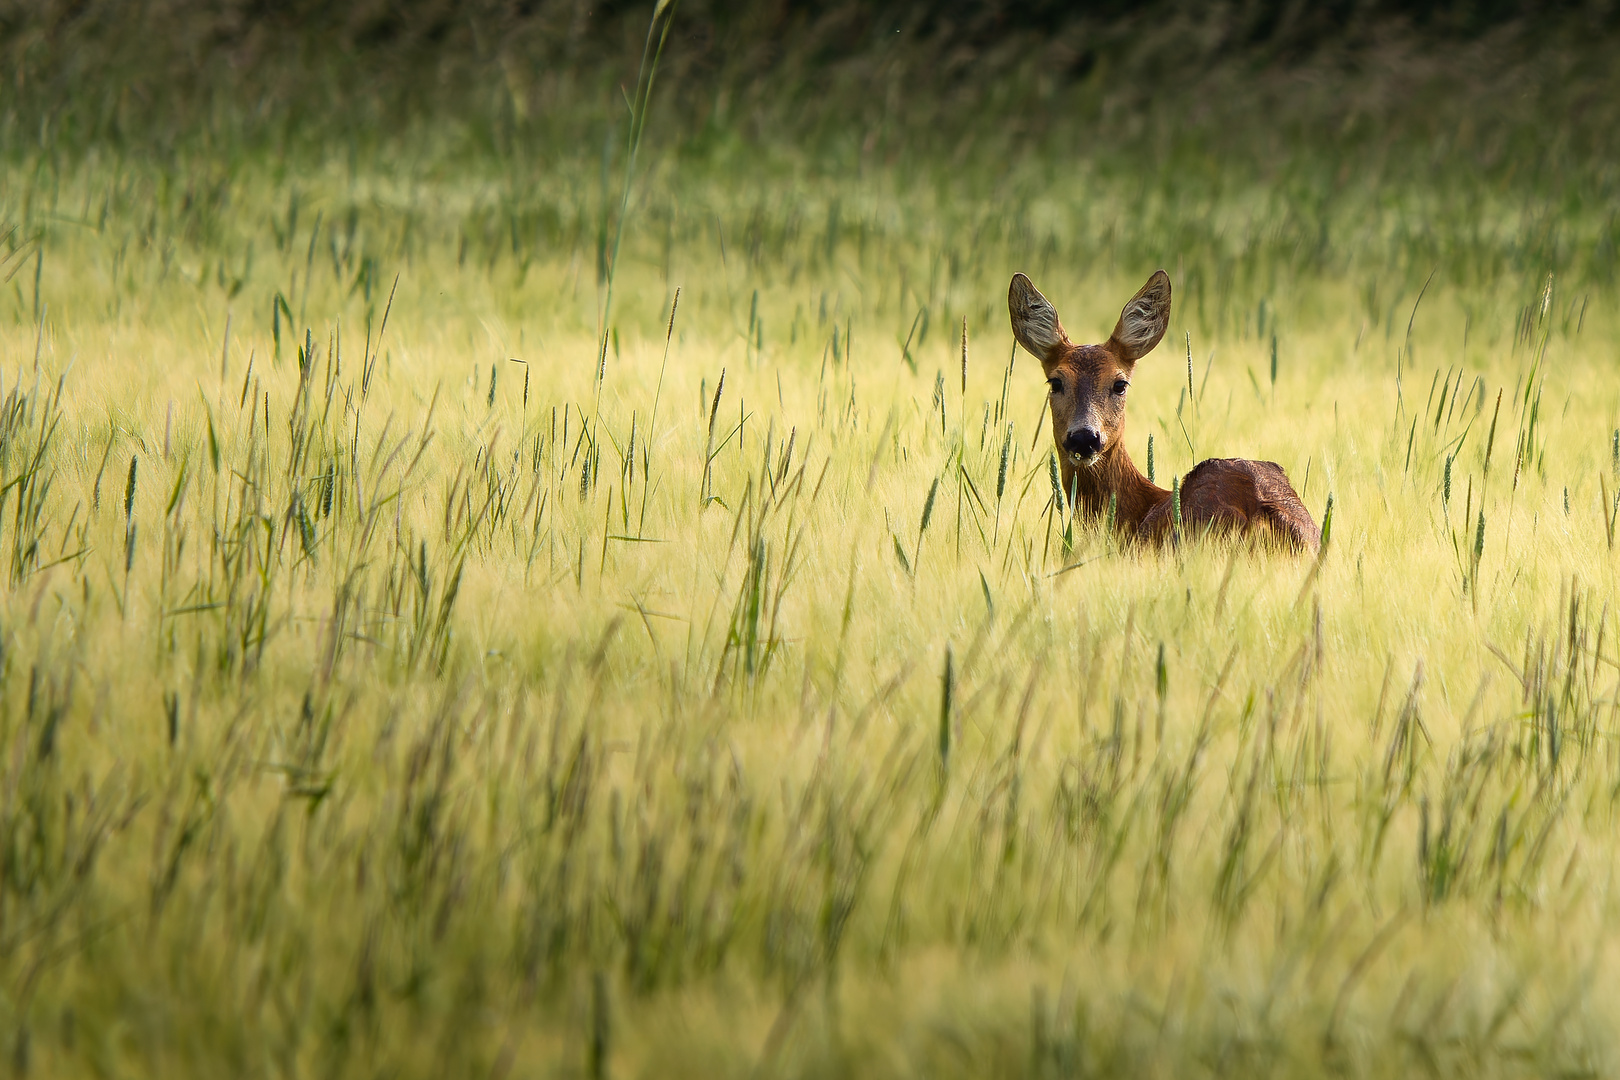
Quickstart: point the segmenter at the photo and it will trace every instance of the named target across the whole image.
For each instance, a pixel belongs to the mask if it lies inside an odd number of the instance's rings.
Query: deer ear
[[[1066,347],[1070,344],[1052,304],[1035,288],[1029,278],[1022,273],[1016,273],[1011,280],[1008,299],[1012,330],[1018,342],[1042,362],[1043,366],[1049,366],[1057,361]]]
[[[1132,363],[1152,350],[1161,340],[1167,329],[1171,305],[1171,286],[1169,276],[1162,269],[1155,272],[1144,286],[1124,307],[1112,335],[1110,345],[1121,361]]]

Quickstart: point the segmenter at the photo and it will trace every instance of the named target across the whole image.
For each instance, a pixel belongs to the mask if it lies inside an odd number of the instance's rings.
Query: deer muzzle
[[[1090,426],[1076,426],[1067,432],[1064,441],[1063,448],[1076,464],[1091,466],[1096,464],[1106,443],[1106,438],[1101,432]]]

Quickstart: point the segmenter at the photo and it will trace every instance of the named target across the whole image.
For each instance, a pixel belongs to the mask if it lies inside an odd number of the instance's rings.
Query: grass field
[[[0,180],[0,745],[0,1048],[16,1073],[40,1076],[1197,1076],[1601,1076],[1620,1068],[1614,981],[1620,977],[1620,627],[1615,552],[1620,470],[1617,170],[1566,140],[1501,146],[1490,130],[1250,139],[1241,153],[1145,134],[1128,153],[1051,136],[912,153],[894,132],[816,154],[722,130],[680,149],[653,133],[625,194],[623,125],[609,151],[496,140],[448,122],[392,144],[272,151],[222,136],[148,154],[10,137]],[[1320,562],[1197,542],[1164,552],[1122,548],[1055,498],[1045,389],[1035,360],[1013,349],[1004,298],[1011,273],[1028,271],[1079,340],[1106,338],[1122,303],[1160,265],[1176,289],[1169,334],[1136,373],[1127,448],[1163,484],[1208,455],[1276,459],[1330,533]]]

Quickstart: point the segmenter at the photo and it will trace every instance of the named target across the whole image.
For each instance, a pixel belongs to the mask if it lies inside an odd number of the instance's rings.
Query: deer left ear
[[[1011,280],[1008,299],[1012,330],[1018,342],[1042,362],[1044,368],[1049,368],[1059,360],[1070,344],[1054,307],[1033,285],[1029,278],[1022,273],[1016,273]]]
[[[1111,337],[1110,346],[1122,362],[1132,363],[1155,348],[1166,332],[1171,308],[1171,284],[1167,273],[1162,269],[1155,272],[1144,286],[1124,307]]]

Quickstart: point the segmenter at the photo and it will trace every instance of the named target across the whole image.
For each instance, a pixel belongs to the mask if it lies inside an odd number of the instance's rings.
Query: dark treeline
[[[816,3],[809,0],[679,0],[663,60],[659,137],[695,138],[718,123],[746,138],[774,132],[812,141],[902,124],[913,142],[949,147],[993,133],[1052,134],[1059,114],[1079,111],[1123,133],[1161,130],[1168,114],[1178,130],[1230,131],[1233,116],[1262,116],[1305,131],[1365,122],[1450,130],[1459,109],[1486,124],[1545,122],[1550,101],[1581,152],[1606,151],[1612,118],[1610,60],[1620,39],[1620,0],[1320,0],[1236,0],[1232,3],[1029,0],[941,0],[935,3]],[[14,154],[46,141],[58,151],[102,145],[168,146],[217,137],[281,145],[390,137],[426,120],[450,116],[499,140],[540,125],[551,137],[593,133],[635,79],[653,6],[646,2],[565,0],[96,0],[0,0],[0,152]],[[1121,121],[1158,114],[1158,127]]]

